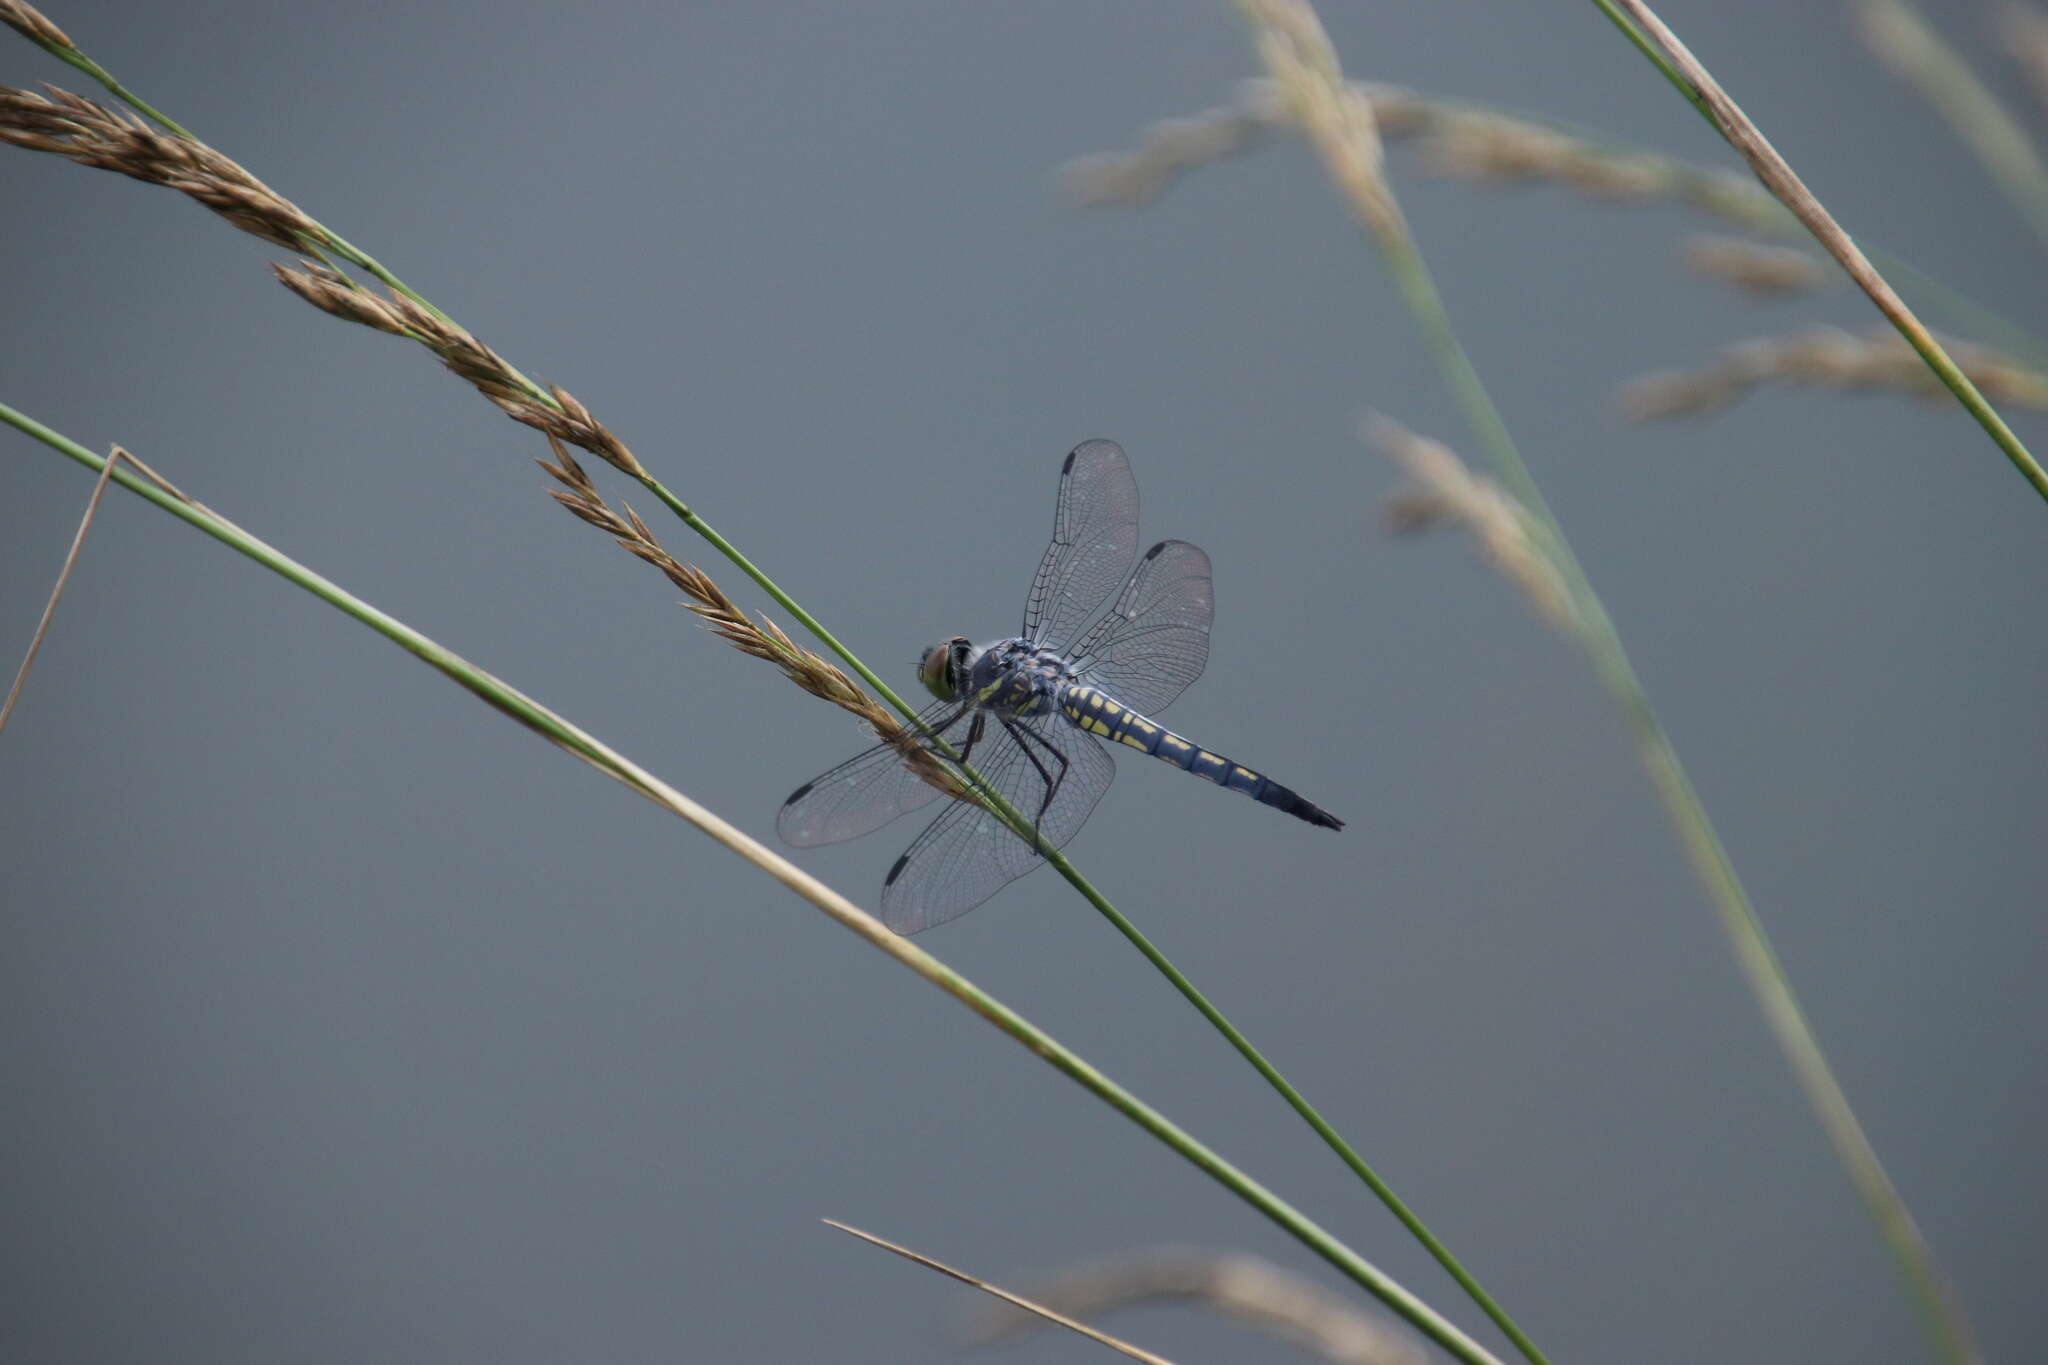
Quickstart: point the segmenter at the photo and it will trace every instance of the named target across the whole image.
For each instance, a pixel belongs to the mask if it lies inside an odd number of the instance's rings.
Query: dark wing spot
[[[885,878],[885,887],[893,885],[909,861],[909,854],[907,851],[899,857]]]
[[[1143,558],[1147,560],[1153,559],[1161,553],[1167,547],[1170,542],[1166,541],[1162,541],[1152,546],[1145,554]]]
[[[784,802],[785,806],[793,804],[800,800],[812,790],[816,783],[812,782],[805,784],[792,793]]]
[[[1062,472],[1063,476],[1071,471],[1072,466],[1079,452],[1080,447],[1077,447],[1070,452],[1063,463]]]

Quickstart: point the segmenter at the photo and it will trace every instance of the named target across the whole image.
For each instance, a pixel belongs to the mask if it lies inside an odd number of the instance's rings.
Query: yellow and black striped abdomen
[[[1231,760],[1207,750],[1119,703],[1098,689],[1087,686],[1067,686],[1060,694],[1060,710],[1067,720],[1088,733],[1139,750],[1213,782],[1316,825],[1334,829],[1343,829],[1343,821],[1314,805],[1293,790]]]

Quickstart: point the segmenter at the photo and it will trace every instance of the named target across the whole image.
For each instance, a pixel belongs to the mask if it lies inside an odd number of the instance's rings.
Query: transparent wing
[[[1090,618],[1129,570],[1137,551],[1138,496],[1135,480],[1123,450],[1111,440],[1091,440],[1076,447],[1067,457],[1061,475],[1053,538],[1037,572],[1025,606],[1022,636],[1053,648],[1062,645]]]
[[[1142,557],[1110,610],[1076,645],[1069,658],[1085,680],[1100,686],[1125,705],[1149,715],[1164,709],[1201,675],[1206,664],[1214,605],[1210,560],[1203,550],[1184,541],[1170,540],[1155,545]]]
[[[925,830],[891,869],[882,896],[882,918],[895,933],[909,935],[961,916],[1040,863],[1040,855],[997,817],[977,805],[956,801]],[[1029,748],[1008,730],[997,728],[970,761],[1026,817],[1037,816],[1046,785],[1033,756],[1058,779],[1057,789],[1039,821],[1040,834],[1054,847],[1062,846],[1078,831],[1114,778],[1115,765],[1097,740],[1055,718],[1029,718],[1012,722],[1032,735]],[[1068,760],[1064,774],[1046,746],[1050,745]]]
[[[777,831],[784,841],[798,848],[836,843],[869,833],[942,795],[914,773],[892,746],[880,743],[799,788],[784,803],[777,815]],[[939,701],[921,711],[918,719],[957,747],[969,724],[971,707],[959,702]]]

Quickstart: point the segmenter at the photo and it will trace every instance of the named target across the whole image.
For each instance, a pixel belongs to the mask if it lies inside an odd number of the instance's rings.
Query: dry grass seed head
[[[62,30],[32,6],[17,0],[0,0],[0,21],[33,41],[59,47],[75,49],[75,45]]]
[[[157,131],[144,122],[51,85],[41,94],[0,85],[0,140],[183,192],[251,235],[295,251],[325,243],[326,235],[316,222],[230,159],[192,139]],[[516,420],[581,447],[637,478],[646,472],[626,446],[564,389],[539,394],[490,348],[434,310],[395,291],[381,296],[367,291],[322,262],[301,259],[302,270],[273,265],[278,280],[299,297],[332,316],[421,342],[487,399]],[[0,15],[17,28],[30,21],[19,12]]]
[[[1538,123],[1429,97],[1385,83],[1350,82],[1347,90],[1365,105],[1383,141],[1420,139],[1418,166],[1426,173],[1494,184],[1548,182],[1600,201],[1667,199],[1681,202],[1741,227],[1760,229],[1785,224],[1788,216],[1767,191],[1745,176],[1723,170],[1701,170],[1657,157],[1608,148]],[[1136,149],[1087,156],[1069,163],[1062,173],[1070,192],[1082,204],[1138,206],[1152,201],[1184,173],[1249,149],[1263,137],[1299,122],[1280,83],[1263,78],[1242,82],[1233,102],[1188,116],[1161,120],[1141,132]]]
[[[449,370],[473,386],[486,400],[517,421],[586,450],[631,476],[645,478],[646,471],[629,449],[564,388],[551,387],[546,402],[506,361],[472,334],[434,310],[398,292],[373,293],[320,262],[301,260],[301,270],[274,264],[271,270],[285,287],[311,305],[332,316],[418,341],[432,351]]]
[[[1777,297],[1820,287],[1836,278],[1827,264],[1799,249],[1760,244],[1737,238],[1702,235],[1688,240],[1685,257],[1688,268],[1701,276],[1728,282],[1758,297]]]
[[[1253,1256],[1168,1246],[1085,1263],[1026,1284],[1027,1297],[1068,1316],[1087,1320],[1129,1305],[1187,1300],[1293,1343],[1336,1365],[1423,1365],[1428,1355],[1400,1330],[1308,1280]],[[968,1344],[982,1346],[1006,1343],[1041,1328],[1043,1321],[1017,1308],[982,1304],[962,1321],[961,1335]]]
[[[1386,417],[1375,417],[1366,424],[1365,439],[1408,472],[1413,488],[1395,497],[1387,507],[1387,525],[1395,534],[1412,534],[1444,524],[1461,524],[1473,533],[1488,561],[1522,591],[1542,618],[1560,627],[1573,628],[1577,619],[1572,597],[1564,578],[1543,547],[1546,537],[1521,503],[1492,480],[1473,473],[1448,446],[1415,433]]]
[[[1261,77],[1241,81],[1232,102],[1188,115],[1161,119],[1140,132],[1138,146],[1127,152],[1107,152],[1076,158],[1061,171],[1070,193],[1082,205],[1141,205],[1152,200],[1188,171],[1245,152],[1266,136],[1294,125],[1286,94],[1276,80]],[[1392,85],[1355,82],[1350,87],[1366,103],[1383,138],[1396,139],[1423,132],[1441,117],[1441,112],[1415,93]]]
[[[1713,363],[1696,369],[1667,371],[1638,378],[1624,388],[1620,401],[1625,414],[1633,421],[1713,415],[1765,384],[1783,383],[1848,392],[1893,391],[1939,402],[1949,393],[1910,346],[1892,329],[1880,326],[1859,334],[1832,327],[1816,327],[1788,337],[1758,338],[1725,347]],[[2048,409],[2048,377],[1991,348],[1943,338],[1943,347],[1988,400],[2034,409]]]
[[[1239,0],[1255,25],[1258,49],[1295,122],[1309,138],[1333,180],[1367,230],[1383,243],[1406,242],[1409,233],[1384,174],[1384,150],[1373,105],[1365,90],[1345,81],[1335,49],[1313,8],[1303,0]]]
[[[245,232],[296,252],[324,238],[316,222],[233,161],[198,141],[156,130],[143,121],[47,84],[44,95],[11,87],[0,87],[0,141],[65,157],[86,166],[113,171],[186,194]]]
[[[1244,151],[1285,117],[1247,102],[1197,112],[1190,116],[1162,119],[1142,131],[1138,147],[1130,153],[1104,153],[1078,158],[1061,170],[1070,196],[1083,205],[1146,205],[1188,170],[1222,160]]]
[[[606,503],[585,470],[568,452],[561,439],[552,433],[547,436],[555,461],[536,461],[561,487],[549,491],[552,498],[578,518],[609,535],[623,549],[662,572],[686,597],[684,605],[718,635],[743,653],[774,664],[786,678],[805,691],[856,715],[884,742],[892,745],[923,780],[949,796],[964,797],[964,789],[947,768],[924,748],[922,737],[873,699],[837,667],[796,645],[785,632],[765,617],[756,624],[702,569],[678,561],[660,545],[649,528],[630,507],[618,512]]]
[[[272,263],[270,269],[281,284],[304,301],[332,316],[390,334],[425,340],[408,328],[391,302],[362,288],[324,263],[301,258],[301,270]]]

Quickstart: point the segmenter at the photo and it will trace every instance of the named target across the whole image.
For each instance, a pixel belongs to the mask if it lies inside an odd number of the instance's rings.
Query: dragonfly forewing
[[[1063,465],[1057,502],[1054,533],[1026,600],[1022,636],[1052,647],[1064,645],[1095,613],[1128,572],[1138,549],[1138,491],[1124,450],[1111,440],[1092,440],[1075,447]]]

